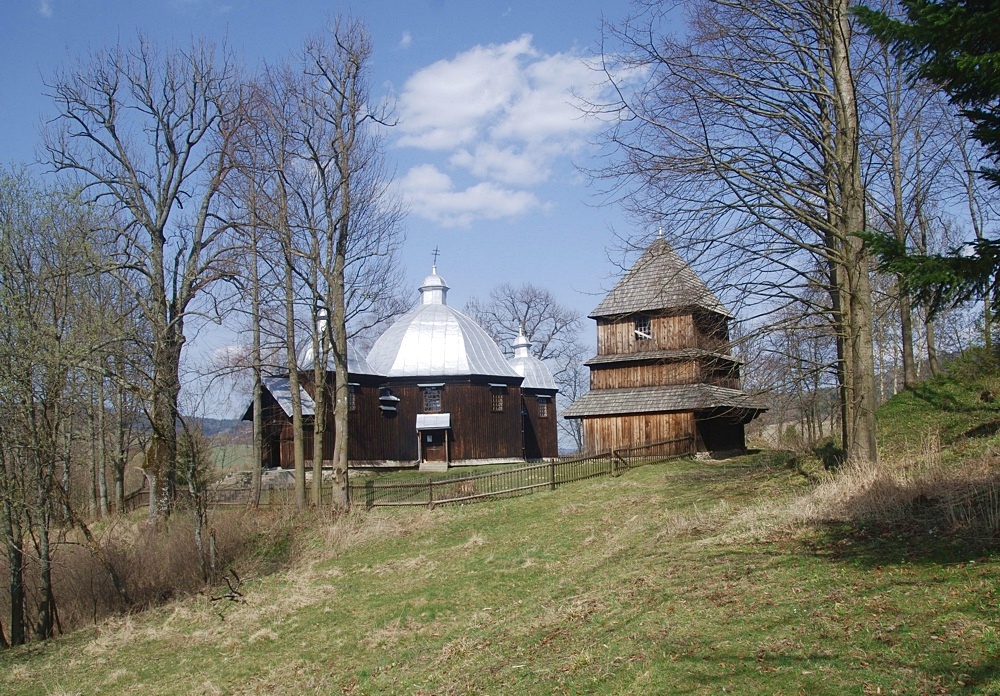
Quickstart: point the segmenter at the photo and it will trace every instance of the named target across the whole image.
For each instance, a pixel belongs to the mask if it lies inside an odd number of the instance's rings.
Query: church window
[[[502,383],[490,383],[491,399],[491,411],[499,413],[504,411],[504,396],[507,391],[507,385]]]
[[[432,413],[441,412],[441,395],[442,391],[440,387],[429,387],[423,389],[424,412]]]
[[[649,316],[643,315],[638,315],[634,321],[634,334],[636,339],[640,341],[646,340],[650,340],[653,338],[652,333],[651,320]]]
[[[547,418],[549,409],[548,398],[540,397],[538,399],[538,418]]]

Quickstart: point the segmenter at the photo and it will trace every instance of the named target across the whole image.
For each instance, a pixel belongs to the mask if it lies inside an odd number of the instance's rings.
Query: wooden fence
[[[470,474],[458,470],[444,474],[419,478],[409,473],[349,483],[349,495],[352,506],[363,506],[367,509],[380,506],[419,506],[431,508],[442,504],[471,502],[520,496],[542,489],[555,490],[559,485],[601,476],[616,476],[625,471],[641,466],[687,455],[692,452],[692,437],[684,437],[594,455],[501,469],[484,473]],[[211,488],[206,492],[208,505],[212,507],[246,506],[251,494],[248,487]],[[260,506],[294,504],[294,490],[290,488],[265,488],[261,489]],[[127,495],[125,509],[129,511],[148,505],[149,493],[147,487]],[[330,485],[324,485],[324,498],[329,498]]]
[[[389,477],[349,484],[350,504],[368,509],[379,506],[420,506],[432,508],[444,504],[470,502],[519,496],[541,489],[553,490],[566,483],[602,476],[615,476],[632,468],[690,454],[692,437],[657,442],[642,446],[611,451],[591,456],[516,467],[478,474],[464,474],[460,471],[438,476],[429,476],[423,480],[414,480],[412,476],[402,477],[396,482]]]

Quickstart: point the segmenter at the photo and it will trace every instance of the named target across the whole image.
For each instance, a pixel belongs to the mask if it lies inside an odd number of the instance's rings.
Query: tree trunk
[[[886,96],[888,125],[890,133],[890,158],[893,205],[892,230],[896,239],[905,246],[908,240],[907,227],[904,215],[905,205],[903,194],[902,135],[899,121],[901,84],[892,80],[892,68],[888,67],[886,79],[888,92]],[[901,340],[901,354],[904,389],[911,389],[916,385],[917,379],[914,354],[911,301],[907,292],[902,289],[902,277],[897,277]],[[883,48],[883,59],[887,67],[893,65],[888,56],[887,50]]]
[[[107,432],[105,400],[106,399],[104,374],[98,376],[98,395],[97,416],[98,442],[97,471],[98,505],[101,518],[107,517],[109,513],[108,489],[106,476],[108,459]]]
[[[25,641],[25,599],[24,576],[23,532],[19,524],[15,522],[13,507],[9,498],[10,490],[6,487],[3,514],[3,530],[5,545],[7,549],[7,556],[9,575],[9,596],[11,621],[9,627],[9,645],[22,645]]]
[[[927,319],[925,322],[925,330],[927,345],[928,363],[928,367],[932,376],[937,376],[940,372],[940,367],[937,355],[935,340],[935,332],[933,319]]]
[[[55,599],[53,593],[51,566],[51,552],[49,535],[51,514],[45,508],[47,501],[47,497],[42,499],[42,507],[39,511],[39,521],[37,545],[39,568],[39,593],[38,614],[34,634],[35,640],[45,640],[54,637],[55,615]]]
[[[88,503],[88,514],[90,519],[96,519],[98,514],[97,471],[100,454],[98,448],[97,400],[96,395],[91,395],[88,412],[90,448],[87,495]]]
[[[327,332],[328,317],[325,308],[316,309],[316,314],[313,318],[313,373],[314,395],[313,444],[311,498],[311,504],[318,508],[322,503],[322,470],[324,458],[324,449],[329,391],[326,378],[327,368]],[[313,286],[316,287],[317,279],[316,275],[319,258],[314,266]]]
[[[352,211],[351,162],[354,155],[352,147],[354,132],[339,135],[343,144],[338,159],[338,167],[341,171],[340,192],[340,213],[337,217],[331,287],[333,316],[331,326],[333,336],[332,345],[335,367],[334,392],[334,440],[332,504],[334,510],[340,512],[348,511],[350,504],[348,486],[349,438],[349,413],[348,352],[346,323],[345,272]]]
[[[261,309],[258,249],[259,238],[256,224],[254,224],[251,242],[251,315],[253,343],[252,347],[253,391],[253,465],[251,483],[251,492],[248,507],[255,508],[259,506],[261,493],[263,435],[262,370]]]
[[[304,510],[306,501],[305,486],[305,458],[303,436],[304,432],[297,360],[295,349],[294,286],[293,259],[290,249],[285,250],[285,274],[284,278],[285,292],[286,356],[289,373],[289,384],[292,406],[293,447],[295,487],[295,502],[298,510]],[[291,241],[287,240],[290,246]]]
[[[152,465],[158,487],[150,491],[151,505],[155,504],[155,509],[151,509],[151,515],[158,517],[169,516],[176,490],[177,435],[178,403],[180,388],[179,376],[181,352],[184,340],[182,320],[175,317],[154,344],[153,359],[153,388],[150,424],[152,429],[150,449],[154,456],[147,458],[147,463]]]
[[[125,471],[128,459],[130,433],[127,419],[124,411],[125,405],[125,386],[119,381],[115,388],[115,398],[117,415],[116,432],[116,438],[117,444],[114,463],[115,495],[115,508],[118,514],[124,514],[125,486]],[[119,363],[120,374],[124,374],[124,365]]]
[[[849,394],[847,413],[850,421],[847,430],[848,437],[845,448],[850,459],[877,462],[876,424],[875,420],[874,355],[872,332],[872,306],[868,256],[861,239],[857,236],[865,230],[865,205],[859,148],[860,135],[855,87],[850,61],[851,32],[848,0],[835,0],[832,7],[831,76],[834,82],[835,146],[839,200],[839,233],[842,238],[846,287],[845,318],[845,340]]]

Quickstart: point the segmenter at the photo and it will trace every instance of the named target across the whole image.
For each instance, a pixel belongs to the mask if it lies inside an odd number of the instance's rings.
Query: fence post
[[[216,575],[216,569],[217,549],[216,534],[215,529],[211,527],[209,537],[209,564],[211,576],[214,582]]]
[[[428,509],[433,510],[434,506],[433,486],[434,482],[432,477],[428,477],[428,495],[429,499],[428,504]]]
[[[366,510],[371,510],[374,505],[374,481],[370,479],[365,482],[365,502]]]
[[[550,462],[550,489],[554,491],[556,489],[555,462],[554,460]]]

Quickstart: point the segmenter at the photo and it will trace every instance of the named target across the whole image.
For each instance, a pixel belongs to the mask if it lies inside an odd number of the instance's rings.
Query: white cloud
[[[518,149],[513,147],[500,147],[493,143],[486,142],[475,145],[473,150],[463,148],[454,152],[448,161],[452,164],[467,170],[476,177],[483,179],[494,179],[502,183],[510,185],[528,186],[543,182],[548,179],[551,169],[550,163],[553,155],[549,148]]]
[[[530,36],[526,35],[515,41],[498,46],[478,46],[449,60],[441,60],[417,72],[407,80],[399,100],[401,138],[398,144],[434,150],[444,150],[470,142],[481,135],[485,126],[502,114],[517,93],[523,89],[523,75],[519,62],[519,57],[533,54]]]
[[[405,49],[409,48],[412,42],[412,35],[409,30],[405,30],[403,33],[398,46],[401,49]]]
[[[38,6],[40,14],[44,17],[49,18],[53,17],[53,9],[50,0],[39,0]]]
[[[456,190],[452,179],[433,165],[420,165],[410,169],[399,182],[412,212],[443,226],[466,228],[481,219],[491,220],[518,217],[543,206],[533,193],[506,188],[491,182],[482,182],[461,190]]]
[[[600,76],[579,57],[569,53],[543,54],[534,47],[532,37],[527,34],[507,43],[477,46],[417,71],[406,82],[399,99],[399,146],[424,150],[430,159],[443,157],[436,166],[416,167],[407,174],[411,211],[430,219],[466,226],[477,216],[494,218],[522,214],[524,209],[542,205],[535,194],[525,189],[547,182],[559,161],[568,162],[568,157],[581,148],[601,124],[596,118],[586,116],[577,106],[580,96],[597,102]],[[450,178],[440,169],[446,164],[482,181],[462,191],[454,191]],[[411,178],[419,174],[425,179],[419,182]]]

